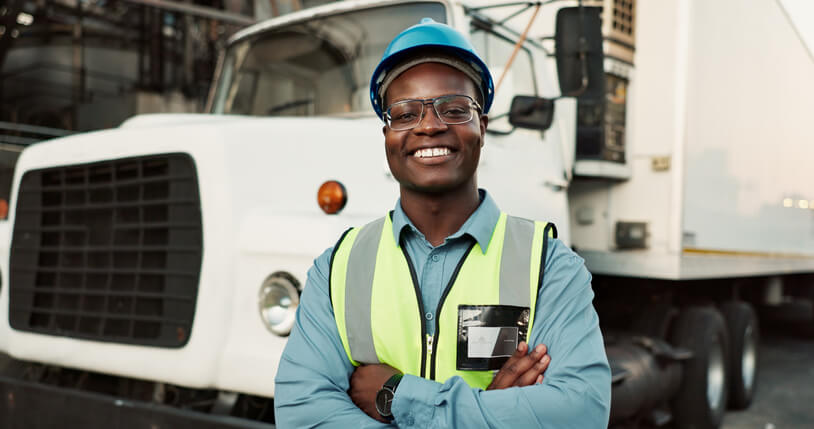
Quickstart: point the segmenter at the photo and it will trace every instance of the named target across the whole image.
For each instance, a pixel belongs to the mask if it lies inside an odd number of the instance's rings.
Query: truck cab
[[[204,114],[136,115],[114,129],[68,136],[33,145],[20,154],[13,179],[8,222],[0,223],[0,350],[10,356],[0,380],[24,406],[0,406],[16,422],[38,422],[46,412],[59,422],[67,413],[83,426],[108,426],[113,417],[124,427],[146,414],[151,422],[176,427],[254,427],[252,421],[273,422],[274,378],[311,264],[349,227],[362,225],[394,208],[399,189],[385,162],[381,122],[370,108],[369,79],[389,40],[424,17],[449,24],[468,36],[493,73],[497,88],[479,168],[479,182],[506,213],[557,224],[560,239],[577,250],[591,272],[613,377],[611,425],[646,422],[654,426],[719,428],[726,409],[748,407],[755,389],[759,332],[754,306],[783,304],[814,291],[814,238],[810,233],[814,198],[805,187],[814,180],[805,154],[814,135],[803,116],[814,109],[811,50],[800,44],[779,1],[748,5],[736,0],[599,1],[490,4],[487,0],[451,1],[346,0],[310,7],[256,24],[232,35],[222,55]],[[87,414],[82,406],[57,409],[43,405],[77,398],[107,411]],[[754,91],[755,81],[773,89]]]
[[[567,189],[576,105],[573,99],[558,99],[545,126],[515,127],[510,113],[515,95],[553,99],[559,95],[552,48],[531,37],[522,42],[517,26],[473,4],[442,1],[352,1],[327,4],[272,19],[242,30],[230,39],[217,71],[207,114],[135,116],[115,129],[79,134],[33,145],[21,153],[14,178],[9,219],[8,257],[0,262],[3,287],[0,294],[0,349],[11,357],[13,381],[42,382],[28,378],[35,369],[63,374],[49,380],[48,393],[68,396],[77,376],[91,379],[92,391],[160,404],[269,421],[275,374],[312,261],[351,226],[361,225],[393,209],[399,186],[387,171],[380,123],[370,107],[368,80],[385,47],[397,33],[426,17],[449,24],[468,34],[496,77],[501,76],[480,168],[480,186],[487,188],[502,208],[516,215],[557,223],[562,239],[569,240]],[[341,182],[345,200],[339,214],[326,214],[315,197],[325,182]],[[15,422],[39,418],[17,409]],[[512,67],[505,67],[516,44],[520,49]],[[106,424],[83,414],[87,426]]]

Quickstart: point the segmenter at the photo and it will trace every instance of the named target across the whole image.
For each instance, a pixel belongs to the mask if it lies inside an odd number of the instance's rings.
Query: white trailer
[[[813,195],[807,191],[812,134],[804,121],[814,109],[814,64],[781,1],[752,1],[585,2],[585,9],[564,9],[578,3],[491,5],[487,2],[350,0],[315,7],[260,23],[232,36],[217,72],[207,115],[139,115],[115,129],[72,136],[32,146],[21,154],[14,179],[9,220],[1,228],[0,349],[13,359],[0,375],[0,384],[16,393],[17,406],[0,400],[0,408],[16,423],[68,418],[85,425],[134,425],[142,419],[175,427],[235,427],[270,421],[277,366],[311,261],[350,225],[359,225],[392,208],[399,188],[386,168],[379,123],[369,106],[367,81],[387,42],[401,30],[427,16],[467,33],[500,83],[478,178],[508,213],[557,223],[561,239],[577,248],[592,271],[614,379],[611,424],[622,426],[632,421],[700,428],[719,427],[728,399],[737,407],[747,406],[754,391],[758,329],[753,304],[781,302],[814,274]],[[339,215],[325,215],[315,197],[322,183],[334,180],[342,183],[348,200]],[[39,406],[47,402],[75,400],[86,405],[61,409]],[[577,51],[564,49],[570,42],[586,53],[585,74]],[[587,89],[568,86],[584,77],[590,77]],[[507,63],[517,43],[521,48],[511,67]],[[536,15],[527,40],[520,36]],[[84,413],[90,405],[105,412]]]
[[[629,88],[625,163],[578,161],[574,171],[586,177],[620,178],[616,181],[576,180],[569,190],[573,244],[585,256],[593,273],[679,280],[810,272],[814,269],[814,174],[812,169],[814,129],[805,126],[814,111],[814,45],[802,38],[781,1],[673,1],[637,3],[635,70]],[[641,222],[647,226],[642,246],[627,246],[643,250],[621,251],[616,235],[618,222]],[[799,16],[799,25],[804,25],[805,16]],[[814,15],[807,22],[814,25]]]
[[[758,328],[754,307],[798,305],[797,298],[814,299],[814,194],[811,189],[814,130],[805,125],[814,108],[814,38],[804,32],[814,24],[814,10],[798,1],[700,1],[637,2],[635,30],[635,64],[629,74],[615,72],[606,58],[606,69],[630,84],[608,92],[609,105],[627,97],[624,148],[608,140],[597,156],[577,157],[573,169],[575,176],[568,190],[572,242],[595,277],[596,303],[606,333],[625,331],[666,340],[695,354],[683,363],[683,383],[669,404],[655,405],[647,420],[654,424],[665,422],[668,407],[678,427],[714,427],[722,421],[724,407],[748,407],[756,387]],[[631,386],[614,390],[614,400],[627,401],[627,395],[639,397],[639,410],[653,405]],[[610,343],[607,349],[612,362],[620,352]],[[607,133],[612,133],[614,124],[606,120]],[[616,344],[624,344],[631,339],[623,337]],[[675,375],[662,373],[664,381]]]

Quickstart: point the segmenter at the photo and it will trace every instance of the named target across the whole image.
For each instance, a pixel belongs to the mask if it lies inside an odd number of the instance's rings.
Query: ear
[[[387,125],[385,125],[387,124],[383,125],[382,130],[383,135],[386,137],[387,129]]]
[[[479,118],[480,125],[481,141],[481,146],[483,146],[485,141],[484,139],[486,131],[488,124],[488,116],[484,114],[481,114]]]

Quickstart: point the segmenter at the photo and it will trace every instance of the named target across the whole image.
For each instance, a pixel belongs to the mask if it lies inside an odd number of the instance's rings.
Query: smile
[[[435,147],[433,148],[428,148],[420,149],[414,152],[413,156],[419,158],[429,158],[449,155],[451,152],[449,148],[443,147]]]

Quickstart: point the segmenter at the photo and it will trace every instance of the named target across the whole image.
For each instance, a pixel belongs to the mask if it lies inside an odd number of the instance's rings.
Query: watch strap
[[[375,403],[377,412],[384,418],[389,421],[393,421],[393,417],[391,409],[392,401],[394,398],[397,387],[403,376],[402,374],[395,374],[388,379],[377,393]]]
[[[387,388],[394,393],[395,393],[397,387],[403,377],[403,374],[395,374],[392,376],[384,383],[383,388]]]

